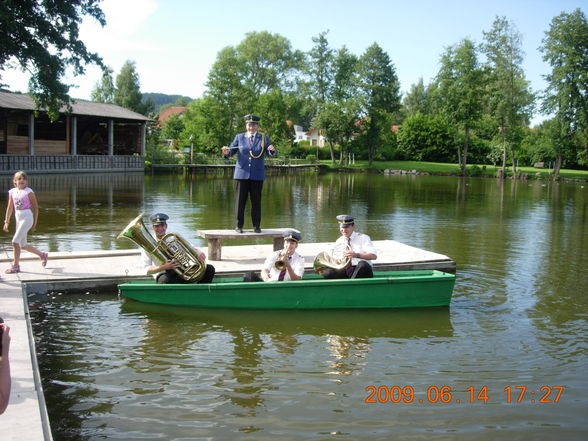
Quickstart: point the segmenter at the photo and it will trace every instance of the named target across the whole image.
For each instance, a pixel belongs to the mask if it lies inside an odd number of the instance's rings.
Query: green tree
[[[361,105],[363,113],[363,140],[367,150],[369,166],[371,166],[376,152],[385,136],[389,133],[392,114],[400,110],[400,102],[399,83],[394,66],[388,55],[377,43],[373,43],[359,59],[359,87],[361,98]]]
[[[315,115],[312,121],[312,127],[321,130],[325,137],[328,145],[332,163],[335,164],[335,145],[339,144],[340,156],[339,161],[342,165],[347,157],[348,141],[352,138],[358,116],[357,95],[357,57],[349,52],[345,46],[335,53],[326,46],[326,40],[321,33],[322,38],[315,40],[321,43],[315,52],[323,54],[322,59],[318,57],[311,58],[311,65],[318,64],[329,72],[322,75],[323,82],[316,81],[314,82],[322,84],[321,95]],[[315,71],[319,71],[319,67],[315,67]],[[320,93],[317,88],[315,94]]]
[[[116,88],[114,100],[115,104],[139,113],[146,114],[145,106],[142,102],[142,94],[140,90],[140,83],[139,76],[135,69],[135,61],[127,60],[121,69],[116,79]]]
[[[96,83],[94,88],[91,93],[91,100],[95,102],[104,103],[114,104],[115,100],[116,91],[113,80],[112,76],[113,72],[112,68],[107,67],[100,81]]]
[[[464,140],[463,147],[457,150],[460,169],[465,175],[470,139],[470,131],[480,118],[483,112],[485,94],[484,80],[485,76],[478,60],[475,45],[470,39],[464,39],[459,44],[447,48],[441,58],[441,67],[437,77],[437,92],[441,107],[451,122],[457,126],[462,127],[464,131]]]
[[[523,156],[528,159],[528,166],[538,162],[543,162],[547,164],[551,162],[555,162],[557,156],[556,152],[556,148],[561,147],[556,144],[560,141],[558,123],[554,118],[543,122],[533,130],[529,130],[522,142]]]
[[[498,120],[503,148],[502,165],[503,172],[502,176],[505,176],[507,153],[507,146],[510,151],[513,162],[513,171],[516,171],[514,157],[517,150],[517,135],[522,127],[527,127],[532,113],[534,102],[534,96],[521,66],[524,59],[522,49],[522,37],[511,22],[504,17],[496,17],[491,30],[483,33],[485,40],[481,47],[487,57],[488,77],[488,110]]]
[[[235,132],[227,132],[226,127],[218,123],[225,117],[225,108],[219,101],[209,96],[205,95],[203,98],[194,100],[188,105],[188,109],[184,113],[184,138],[188,139],[192,138],[196,151],[216,154],[220,154],[220,146],[227,145],[235,137]]]
[[[79,24],[84,16],[88,16],[98,21],[103,27],[106,23],[103,13],[99,6],[100,0],[19,0],[17,1],[1,1],[0,6],[0,70],[19,66],[22,70],[30,73],[29,90],[33,97],[38,108],[47,109],[51,118],[56,119],[62,106],[71,109],[68,85],[62,80],[68,68],[76,76],[84,73],[86,64],[95,64],[105,69],[99,54],[89,52],[79,37]]]
[[[330,91],[333,85],[333,66],[334,50],[330,48],[326,36],[328,31],[320,33],[317,37],[312,38],[314,45],[307,56],[309,56],[308,71],[310,79],[310,91],[312,97],[319,107],[323,104],[329,101]]]
[[[357,99],[358,95],[358,58],[353,54],[344,46],[338,50],[334,58],[333,65],[334,72],[333,83],[331,93],[331,101],[335,103],[343,103],[353,99]]]
[[[334,126],[337,130],[334,138],[339,145],[340,154],[339,161],[341,166],[348,160],[348,150],[352,139],[357,129],[356,124],[359,118],[360,106],[358,74],[358,58],[344,46],[337,51],[333,64],[335,73],[333,80],[333,85],[331,95],[331,102],[340,109],[334,114],[339,116],[339,118]],[[330,133],[334,133],[332,129],[327,132],[327,139]],[[330,142],[331,154],[333,159],[332,145]]]
[[[272,34],[266,31],[254,32],[246,34],[246,38],[237,46],[236,51],[240,64],[244,68],[241,72],[241,81],[249,90],[255,100],[261,95],[277,88],[284,91],[291,90],[294,84],[294,78],[303,66],[304,55],[301,51],[293,50],[289,41],[284,37],[277,34]]]
[[[260,97],[277,90],[284,94],[292,89],[295,77],[303,65],[303,52],[292,50],[290,42],[282,36],[263,31],[248,33],[243,41],[235,47],[227,46],[220,51],[208,77],[205,96],[211,98],[214,102],[206,100],[205,106],[213,105],[219,119],[213,122],[216,127],[212,130],[217,133],[224,132],[220,137],[224,139],[225,144],[231,140],[237,130],[241,130],[243,126],[243,115],[254,112],[259,103]],[[283,120],[288,119],[283,115]],[[265,115],[260,116],[265,119]]]
[[[259,97],[257,105],[254,112],[264,116],[261,122],[261,131],[269,136],[274,146],[281,144],[289,144],[291,133],[289,126],[287,125],[285,116],[289,114],[287,101],[282,93],[280,89],[275,89]]]
[[[165,121],[162,127],[161,134],[162,138],[168,140],[172,140],[172,145],[177,146],[178,142],[182,139],[182,135],[184,131],[183,115],[173,114]]]
[[[191,100],[187,97],[183,96],[179,96],[175,101],[172,106],[187,107],[189,103]]]
[[[252,96],[243,80],[241,72],[244,68],[242,58],[234,47],[228,46],[219,51],[217,58],[210,71],[206,85],[205,97],[210,98],[202,104],[206,107],[214,106],[210,110],[218,119],[211,121],[211,130],[218,133],[221,139],[224,139],[220,145],[228,143],[236,131],[242,127],[243,116],[249,113],[254,101]]]
[[[418,82],[412,85],[409,91],[403,100],[403,106],[407,116],[412,116],[418,113],[423,114],[427,114],[431,113],[431,102],[429,90],[424,84],[423,80],[421,77]]]
[[[403,123],[398,135],[398,147],[406,156],[407,160],[442,162],[449,162],[455,159],[454,150],[454,134],[451,128],[445,119],[439,115],[434,115],[417,113],[406,118]]]
[[[313,121],[313,127],[321,127],[330,149],[331,161],[335,164],[335,156],[334,147],[337,143],[340,148],[340,158],[339,163],[343,164],[346,157],[346,147],[353,135],[357,118],[357,108],[351,100],[347,102],[338,104],[334,103],[327,103],[323,106],[321,111]]]
[[[543,59],[551,65],[552,69],[551,73],[545,76],[548,85],[544,97],[542,109],[546,113],[552,113],[558,122],[560,134],[564,142],[556,144],[556,165],[553,173],[558,176],[568,146],[573,150],[582,149],[583,163],[588,163],[588,23],[584,14],[579,8],[571,13],[563,12],[553,19],[540,48],[543,53]],[[575,161],[577,157],[572,150],[567,158]]]

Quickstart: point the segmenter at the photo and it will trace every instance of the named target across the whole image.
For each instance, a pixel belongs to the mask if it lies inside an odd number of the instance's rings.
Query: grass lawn
[[[415,170],[419,172],[426,172],[434,174],[459,175],[459,168],[457,164],[410,161],[377,161],[373,162],[372,167],[368,169],[368,161],[356,161],[355,164],[342,168],[352,170],[373,170],[377,171],[390,170]],[[495,177],[497,172],[501,167],[492,165],[470,164],[466,167],[471,176],[482,176]],[[538,177],[547,178],[551,177],[552,169],[538,169],[531,167],[520,167],[516,170],[520,173],[526,173],[532,178]],[[561,169],[559,177],[567,179],[577,179],[588,180],[588,171],[581,170]],[[331,169],[341,169],[338,165],[333,166],[330,160],[321,160],[320,164]],[[512,168],[507,166],[507,176],[512,175]]]

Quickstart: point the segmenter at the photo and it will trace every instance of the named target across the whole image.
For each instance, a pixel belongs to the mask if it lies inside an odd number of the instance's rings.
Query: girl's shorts
[[[16,227],[16,231],[12,241],[13,243],[17,243],[23,246],[27,246],[27,234],[33,225],[34,221],[32,210],[28,209],[22,210],[15,210]]]

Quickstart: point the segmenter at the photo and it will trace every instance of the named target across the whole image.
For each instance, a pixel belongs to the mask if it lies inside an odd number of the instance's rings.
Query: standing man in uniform
[[[246,115],[244,119],[246,124],[246,132],[237,134],[230,146],[222,146],[222,153],[225,158],[238,154],[233,177],[236,181],[236,201],[235,206],[237,215],[236,220],[236,232],[243,233],[244,213],[247,200],[251,198],[251,215],[254,232],[261,233],[261,197],[263,182],[265,178],[265,167],[264,160],[266,156],[271,157],[276,156],[277,152],[271,143],[269,137],[258,132],[260,117],[253,115]]]

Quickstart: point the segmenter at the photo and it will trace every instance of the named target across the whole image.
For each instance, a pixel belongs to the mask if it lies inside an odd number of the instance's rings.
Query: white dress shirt
[[[369,236],[365,234],[356,232],[354,231],[350,236],[350,245],[352,250],[357,253],[369,253],[374,254],[377,258],[377,253],[375,248]],[[335,247],[344,246],[347,242],[347,237],[341,235],[335,243]],[[371,260],[362,259],[358,258],[352,258],[351,262],[352,266],[356,266],[361,260],[365,260],[369,264],[373,266],[373,264]]]
[[[262,270],[269,270],[269,277],[268,281],[278,281],[280,271],[276,269],[274,264],[280,255],[283,250],[279,250],[270,255],[265,261]],[[304,273],[304,259],[301,255],[296,252],[294,252],[290,260],[290,264],[295,274],[302,277]],[[287,270],[283,280],[286,281],[291,280]]]

